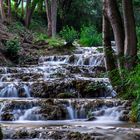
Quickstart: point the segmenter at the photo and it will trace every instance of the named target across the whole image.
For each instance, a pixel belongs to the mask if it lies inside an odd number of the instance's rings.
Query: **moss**
[[[59,93],[57,96],[57,98],[75,98],[76,96],[74,94],[70,93]]]
[[[1,127],[0,129],[0,140],[4,139],[3,138],[3,135]]]

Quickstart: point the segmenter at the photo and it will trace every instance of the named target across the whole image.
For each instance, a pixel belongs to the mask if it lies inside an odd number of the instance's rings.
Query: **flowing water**
[[[74,125],[78,124],[80,125],[84,124],[85,126],[98,125],[121,124],[120,118],[123,113],[128,114],[127,108],[130,107],[128,101],[122,101],[111,98],[116,96],[116,92],[112,88],[109,82],[109,80],[106,76],[105,71],[104,54],[99,52],[100,48],[90,47],[92,48],[81,48],[76,49],[72,55],[65,55],[43,56],[39,58],[37,65],[21,67],[0,67],[0,118],[2,126],[9,126],[14,128],[15,125],[20,127],[31,126],[36,126],[59,125]],[[77,99],[58,99],[61,95],[70,93]],[[90,89],[94,85],[95,85],[99,88],[94,90]],[[52,100],[48,99],[46,98],[52,98]],[[88,87],[89,89],[85,89]]]

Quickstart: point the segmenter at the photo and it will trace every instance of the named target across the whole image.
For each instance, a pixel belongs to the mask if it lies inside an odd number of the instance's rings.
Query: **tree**
[[[8,0],[7,2],[8,10],[7,12],[8,22],[12,21],[11,20],[11,0]]]
[[[117,62],[113,59],[112,54],[107,52],[111,52],[110,42],[109,41],[109,36],[107,35],[107,31],[109,34],[109,24],[112,27],[115,38],[116,45],[118,58],[119,62],[119,65],[121,69],[132,69],[135,67],[137,55],[137,42],[136,35],[135,22],[133,9],[132,0],[122,0],[123,14],[123,21],[122,20],[121,15],[118,8],[117,4],[117,0],[104,0],[104,13],[103,24],[104,42],[104,46],[105,54],[106,58],[107,70],[110,71],[115,68],[113,63],[109,62],[113,60],[115,62]],[[118,79],[121,81],[122,79],[122,82],[117,82],[118,86],[121,86],[125,78],[124,73],[118,69],[118,67],[116,67],[116,72],[117,70],[117,68],[119,72],[117,75]],[[109,75],[110,80],[112,83],[113,86],[114,84],[114,80],[111,80],[115,77],[113,75]],[[121,89],[124,91],[125,91],[125,86]],[[124,60],[125,58],[125,62],[124,64]],[[124,27],[123,24],[124,21]],[[119,75],[120,72],[120,76],[118,76]]]
[[[45,0],[46,4],[46,10],[48,25],[48,31],[47,32],[49,37],[52,37],[50,36],[55,37],[56,36],[56,32],[57,20],[57,0]]]
[[[132,68],[136,65],[137,55],[137,44],[136,29],[134,16],[133,7],[132,0],[122,0],[123,12],[124,21],[125,37],[125,49],[124,53],[125,57],[125,66],[127,69],[131,69]]]
[[[0,0],[0,9],[1,19],[3,23],[6,19],[4,8],[4,4],[3,0]]]
[[[108,19],[107,12],[106,7],[107,9],[107,5],[106,0],[103,0],[103,22],[102,26],[103,32],[103,43],[104,49],[105,59],[105,63],[106,69],[108,73],[108,75],[113,87],[116,88],[119,84],[120,86],[121,78],[119,74],[119,70],[118,70],[116,65],[115,64],[116,61],[115,58],[111,45],[111,37],[110,39],[111,33],[110,35],[111,31],[111,28],[110,23]]]
[[[115,39],[116,44],[117,54],[119,65],[119,66],[122,70],[124,67],[123,59],[124,53],[124,31],[122,19],[117,5],[117,1],[115,0],[106,0],[106,12],[109,20],[112,27]]]
[[[49,0],[45,0],[46,9],[47,19],[48,24],[47,33],[50,38],[52,35],[52,26],[51,13],[51,1]]]
[[[26,10],[25,21],[25,25],[28,29],[29,27],[33,13],[39,0],[35,0],[31,1],[32,0],[27,0],[26,5]]]
[[[56,35],[56,31],[57,17],[57,0],[52,0],[51,9],[51,13],[52,27],[52,37],[55,37]]]

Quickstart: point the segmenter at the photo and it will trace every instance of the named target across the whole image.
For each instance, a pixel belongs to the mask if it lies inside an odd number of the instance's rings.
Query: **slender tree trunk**
[[[25,25],[28,29],[29,27],[33,13],[38,2],[38,0],[33,0],[33,2],[30,1],[32,0],[27,0],[26,9],[26,14],[25,21]]]
[[[124,53],[125,57],[125,66],[127,69],[131,69],[132,68],[136,65],[137,55],[137,39],[136,34],[134,14],[133,9],[133,5],[132,0],[122,0],[123,10],[124,20],[125,36],[125,49]]]
[[[51,3],[51,14],[52,28],[52,37],[55,37],[56,35],[56,31],[57,17],[57,0],[52,0]]]
[[[21,13],[21,17],[24,17],[24,0],[22,0],[21,3],[22,12]]]
[[[103,0],[103,24],[102,28],[103,32],[103,42],[104,50],[105,58],[106,70],[107,70],[110,81],[113,87],[116,88],[120,85],[121,79],[118,68],[115,64],[116,60],[114,56],[113,51],[111,45],[111,41],[110,36],[111,30],[110,26],[111,27],[107,16],[106,9],[106,3],[105,1],[107,0]]]
[[[8,0],[8,10],[7,15],[9,24],[11,21],[11,0]]]
[[[117,53],[118,57],[119,67],[123,69],[124,65],[123,59],[124,53],[124,30],[121,16],[117,5],[117,1],[115,0],[106,0],[106,11],[107,15],[112,27],[114,34],[116,45],[117,49]]]
[[[22,0],[14,0],[14,12],[16,17],[18,17],[18,8]]]
[[[52,27],[51,14],[51,4],[50,0],[45,0],[46,6],[46,10],[47,18],[48,26],[47,31],[48,37],[51,37],[52,35]]]
[[[3,0],[0,0],[0,9],[1,19],[3,23],[6,19],[4,8]]]

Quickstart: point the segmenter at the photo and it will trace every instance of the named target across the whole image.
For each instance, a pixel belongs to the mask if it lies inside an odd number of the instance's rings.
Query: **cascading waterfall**
[[[70,100],[69,103],[67,107],[66,107],[68,112],[69,118],[73,120],[74,118],[75,120],[75,113],[73,112],[75,112],[72,106]]]
[[[36,112],[41,108],[37,107],[34,107],[25,111],[24,115],[23,115],[19,117],[19,121],[30,120],[40,120],[41,118],[42,117],[38,114],[33,113]]]
[[[18,92],[14,84],[10,84],[8,85],[1,90],[0,93],[0,97],[18,97]]]
[[[69,119],[73,120],[78,119],[87,119],[89,111],[96,119],[101,121],[105,119],[119,120],[120,112],[119,107],[121,106],[117,106],[107,107],[105,103],[103,107],[97,107],[91,106],[87,109],[86,105],[80,101],[80,100],[82,96],[79,90],[75,89],[79,87],[79,81],[85,81],[81,85],[89,82],[96,83],[103,83],[108,90],[103,91],[106,92],[105,96],[100,95],[98,96],[103,98],[108,97],[112,97],[116,96],[116,92],[112,88],[107,77],[96,77],[96,73],[97,73],[103,70],[104,73],[104,57],[103,53],[98,52],[97,48],[93,47],[89,48],[85,48],[81,48],[77,48],[73,54],[60,56],[56,55],[52,56],[44,56],[40,57],[38,64],[34,66],[20,67],[12,67],[0,68],[0,99],[10,97],[16,97],[16,99],[4,105],[0,106],[1,112],[1,118],[7,118],[4,120],[8,120],[10,118],[4,117],[9,115],[15,119],[12,120],[17,120],[21,121],[28,120],[44,120],[46,119],[42,116],[48,111],[44,110],[49,106],[45,106],[45,102],[42,106],[42,97],[44,98],[48,97],[48,94],[51,95],[58,93],[73,93],[73,95],[77,95],[79,102],[75,102],[78,106],[72,104],[71,100],[67,101],[67,105],[62,103],[62,108],[64,104],[64,113],[66,109],[69,117],[64,119]],[[52,110],[52,115],[56,121],[58,116],[60,120],[62,116],[59,116],[60,110],[54,116],[53,112],[59,108]],[[24,102],[21,107],[19,101],[20,100],[22,96]],[[26,103],[30,100],[34,101],[32,106]],[[46,89],[45,85],[49,85]],[[72,84],[77,82],[77,85]],[[41,102],[37,100],[41,100]],[[40,113],[39,111],[43,111]],[[50,87],[50,94],[49,92]],[[90,76],[93,75],[93,77]]]

